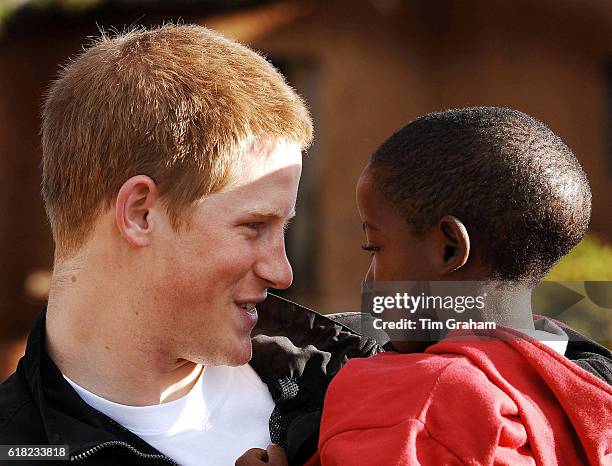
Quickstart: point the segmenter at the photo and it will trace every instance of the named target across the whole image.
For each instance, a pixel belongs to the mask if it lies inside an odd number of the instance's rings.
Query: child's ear
[[[441,275],[446,275],[459,269],[467,262],[470,252],[470,239],[467,230],[461,221],[452,215],[446,215],[438,223],[437,230],[437,234],[439,245],[439,271]]]

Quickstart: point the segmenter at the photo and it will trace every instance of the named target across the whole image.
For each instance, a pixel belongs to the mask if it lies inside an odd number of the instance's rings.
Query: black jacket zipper
[[[120,447],[129,450],[131,453],[140,458],[150,460],[158,460],[173,465],[179,465],[175,461],[163,455],[151,454],[142,453],[128,443],[120,441],[109,441],[95,446],[88,450],[70,457],[70,461],[80,461],[91,457],[100,451],[107,448],[114,447]]]

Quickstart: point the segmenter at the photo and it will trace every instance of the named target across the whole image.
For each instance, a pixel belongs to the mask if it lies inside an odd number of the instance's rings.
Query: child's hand
[[[235,461],[235,466],[258,466],[262,465],[277,466],[288,466],[288,463],[286,455],[283,449],[275,444],[270,444],[266,450],[255,448],[250,449]]]

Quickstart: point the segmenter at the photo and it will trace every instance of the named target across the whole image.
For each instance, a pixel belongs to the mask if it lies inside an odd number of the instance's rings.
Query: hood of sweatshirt
[[[510,329],[499,328],[492,332],[477,332],[483,340],[472,339],[468,342],[451,338],[442,341],[428,348],[426,352],[430,354],[450,354],[463,355],[481,370],[497,387],[501,389],[516,403],[528,433],[537,441],[531,441],[531,447],[536,457],[547,458],[550,452],[545,451],[559,442],[574,442],[578,438],[590,464],[601,464],[612,455],[612,387],[605,382],[583,369],[569,359],[536,340]],[[571,427],[573,432],[567,430],[568,420]]]
[[[375,464],[396,465],[419,464],[532,464],[547,465],[612,464],[612,389],[604,377],[610,363],[607,350],[585,338],[576,346],[569,331],[570,340],[566,357],[526,334],[499,327],[495,330],[455,333],[427,348],[425,353],[404,354],[388,352],[365,359],[353,359],[346,364],[332,382],[326,394],[318,453],[308,464]],[[594,360],[604,366],[590,374]]]

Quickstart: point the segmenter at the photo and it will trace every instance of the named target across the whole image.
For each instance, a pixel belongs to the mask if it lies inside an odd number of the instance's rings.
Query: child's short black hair
[[[587,230],[591,211],[591,192],[585,173],[569,148],[549,129],[539,121],[519,111],[503,108],[478,107],[432,113],[415,120],[389,138],[373,155],[369,166],[377,190],[396,207],[417,234],[422,234],[437,223],[444,215],[453,215],[463,222],[485,262],[491,269],[491,278],[509,280],[531,280],[541,278],[553,264],[578,243]]]

